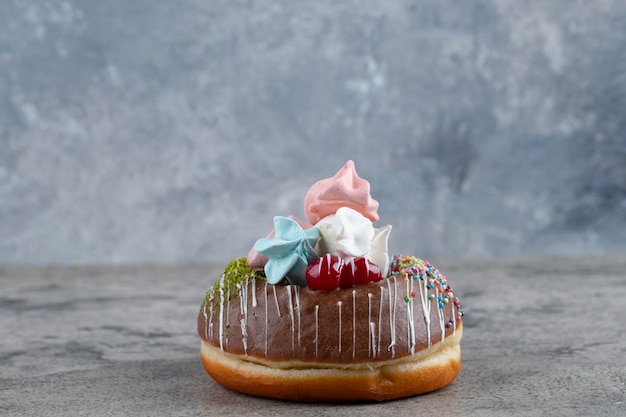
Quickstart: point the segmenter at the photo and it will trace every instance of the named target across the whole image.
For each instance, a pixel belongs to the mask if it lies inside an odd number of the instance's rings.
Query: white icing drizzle
[[[267,281],[265,281],[264,291],[265,311],[265,354],[267,357],[268,349],[268,329],[269,323],[268,310],[268,306],[267,285]]]
[[[319,334],[319,305],[315,305],[315,355],[317,358],[318,354],[318,350]]]
[[[214,314],[213,309],[213,301],[211,301],[211,305],[209,319],[209,337],[212,338],[213,338],[213,320]]]
[[[352,327],[353,327],[352,348],[352,353],[353,359],[355,358],[356,344],[356,290],[352,290],[352,305],[353,323]]]
[[[224,279],[225,277],[223,273],[220,279],[219,291],[220,295],[220,303],[219,326],[219,338],[220,348],[222,352],[224,349],[224,287],[223,289],[224,283]]]
[[[207,305],[205,305],[203,309],[203,313],[205,321],[205,338],[208,339],[210,338],[209,333],[209,318],[208,320],[206,309],[207,309]]]
[[[240,301],[240,314],[243,315],[245,307],[243,301],[244,297],[245,297],[243,289],[244,286],[240,283],[238,284],[236,284],[236,286],[238,290],[238,294]],[[245,283],[245,280],[242,282]]]
[[[292,290],[291,292],[292,287],[291,285],[287,285],[286,287],[288,295],[289,303],[289,314],[291,321],[291,331],[292,351],[292,355],[295,355],[295,325],[294,310],[292,296]]]
[[[253,307],[257,307],[256,288],[256,278],[253,277],[252,280],[252,305]]]
[[[438,315],[441,331],[441,338],[442,344],[445,340],[445,319],[442,308],[439,308],[439,302],[435,300],[437,303],[437,307]]]
[[[395,346],[396,342],[395,325],[395,306],[397,295],[397,284],[394,277],[394,295],[392,298],[390,279],[387,279],[387,283],[389,291],[389,312],[390,334],[390,343],[387,350],[391,350],[393,359],[395,356]]]
[[[373,324],[371,320],[372,304],[372,293],[368,293],[368,357],[372,357],[373,339]]]
[[[244,349],[244,355],[247,356],[247,333],[245,320],[243,317],[240,321],[241,323],[242,341]]]
[[[247,357],[247,332],[248,310],[248,300],[249,284],[249,280],[247,277],[244,281],[244,285],[241,285],[239,289],[241,312],[243,316],[240,320],[240,325],[242,336],[242,343],[244,347],[244,352]]]
[[[407,303],[407,307],[408,325],[410,332],[410,337],[407,339],[410,340],[409,347],[409,352],[413,355],[415,351],[416,339],[415,335],[414,316],[414,310],[413,295],[412,297],[413,291],[413,279],[410,279],[410,289],[409,287],[409,283],[407,283],[407,289],[409,298],[409,302]]]
[[[301,346],[301,320],[300,299],[300,288],[302,287],[296,286],[294,287],[295,291],[295,308],[297,313],[298,325],[298,334],[297,338],[298,342],[298,348],[302,347]]]
[[[337,303],[338,307],[339,318],[338,329],[339,327],[338,334],[338,348],[340,354],[342,350],[342,324],[341,311],[342,301],[338,301]]]
[[[231,291],[230,287],[228,287],[226,303],[226,328],[230,328],[230,323],[229,318]],[[226,348],[228,348],[229,344],[229,340],[228,335],[229,337],[229,332],[228,332],[224,335],[225,339]]]
[[[456,326],[457,328],[456,321],[456,315],[457,313],[455,311],[456,306],[455,306],[454,302],[453,302],[451,310],[452,310],[452,319],[451,317],[453,324],[453,335],[457,334],[456,333]]]
[[[383,301],[384,297],[384,289],[381,285],[380,290],[380,303],[379,308],[378,329],[378,336],[377,351],[379,352],[381,351],[381,347],[382,323]]]
[[[372,348],[372,356],[376,358],[376,342],[375,337],[377,336],[373,336],[376,334],[376,324],[372,321],[370,321],[370,333],[372,336],[370,340],[370,345]]]
[[[431,346],[431,340],[430,317],[430,303],[428,299],[428,289],[427,284],[428,286],[427,274],[422,281],[420,279],[421,285],[419,285],[420,291],[420,298],[422,303],[422,307],[424,319],[426,326],[428,345],[429,349]]]
[[[455,303],[455,298],[453,294],[451,294],[452,306],[451,310],[452,310],[453,331],[453,334],[456,334],[457,324],[457,315],[459,314],[460,310]]]
[[[274,294],[274,298],[276,305],[278,317],[281,317],[281,314],[278,300],[277,298],[276,289],[275,285],[272,285],[273,292]]]
[[[410,308],[409,310],[410,299],[409,302],[405,302],[406,307],[407,307],[406,311],[407,321],[406,333],[407,341],[407,352],[411,353],[410,352],[410,323],[409,325],[410,317]],[[406,296],[409,296],[409,282],[410,281],[405,278],[404,280],[406,285]]]

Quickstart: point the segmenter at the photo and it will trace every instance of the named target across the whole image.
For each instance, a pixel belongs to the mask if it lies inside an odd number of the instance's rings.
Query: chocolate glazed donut
[[[235,285],[225,285],[229,280],[223,275],[215,290],[208,293],[198,316],[198,332],[202,340],[201,356],[206,370],[213,378],[226,387],[249,394],[294,400],[325,401],[384,400],[423,393],[444,387],[456,378],[460,370],[460,343],[462,328],[460,305],[443,275],[433,268],[414,274],[395,274],[371,284],[322,292],[294,285],[273,285],[253,274]]]

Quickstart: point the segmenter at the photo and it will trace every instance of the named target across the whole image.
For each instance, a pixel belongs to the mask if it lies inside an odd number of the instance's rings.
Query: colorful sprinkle
[[[426,281],[425,286],[427,293],[426,298],[430,301],[436,300],[437,306],[442,310],[451,300],[456,309],[461,307],[460,300],[454,296],[453,290],[449,285],[445,276],[426,260],[419,259],[415,257],[400,255],[391,258],[390,265],[390,269],[391,275],[404,279],[408,283],[411,279],[416,280]],[[460,322],[463,313],[459,310],[455,317],[449,321],[447,325],[452,325],[455,319]],[[405,299],[408,303],[411,297],[416,297],[415,292],[411,292],[410,297],[406,295]]]

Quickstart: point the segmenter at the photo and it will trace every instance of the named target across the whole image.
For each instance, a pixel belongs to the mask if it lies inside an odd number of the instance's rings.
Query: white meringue
[[[374,235],[371,242],[371,247],[369,252],[366,256],[368,259],[379,267],[383,277],[387,277],[389,273],[390,258],[388,252],[388,241],[390,233],[392,229],[392,225],[388,225],[374,230]]]
[[[321,238],[316,248],[317,254],[322,255],[327,253],[341,257],[346,263],[355,257],[364,256],[370,252],[374,233],[373,222],[355,210],[348,207],[340,207],[335,214],[326,216],[315,225],[319,230]]]

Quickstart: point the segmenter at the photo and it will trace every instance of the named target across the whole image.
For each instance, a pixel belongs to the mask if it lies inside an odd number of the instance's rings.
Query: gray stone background
[[[354,159],[360,175],[370,181],[374,198],[381,203],[379,224],[392,224],[391,250],[429,258],[512,257],[547,255],[579,256],[626,253],[626,2],[620,1],[369,1],[210,1],[158,2],[145,0],[0,1],[0,264],[86,264],[225,261],[246,254],[252,243],[271,229],[273,214],[303,216],[302,201],[310,184],[335,173],[347,159]]]

